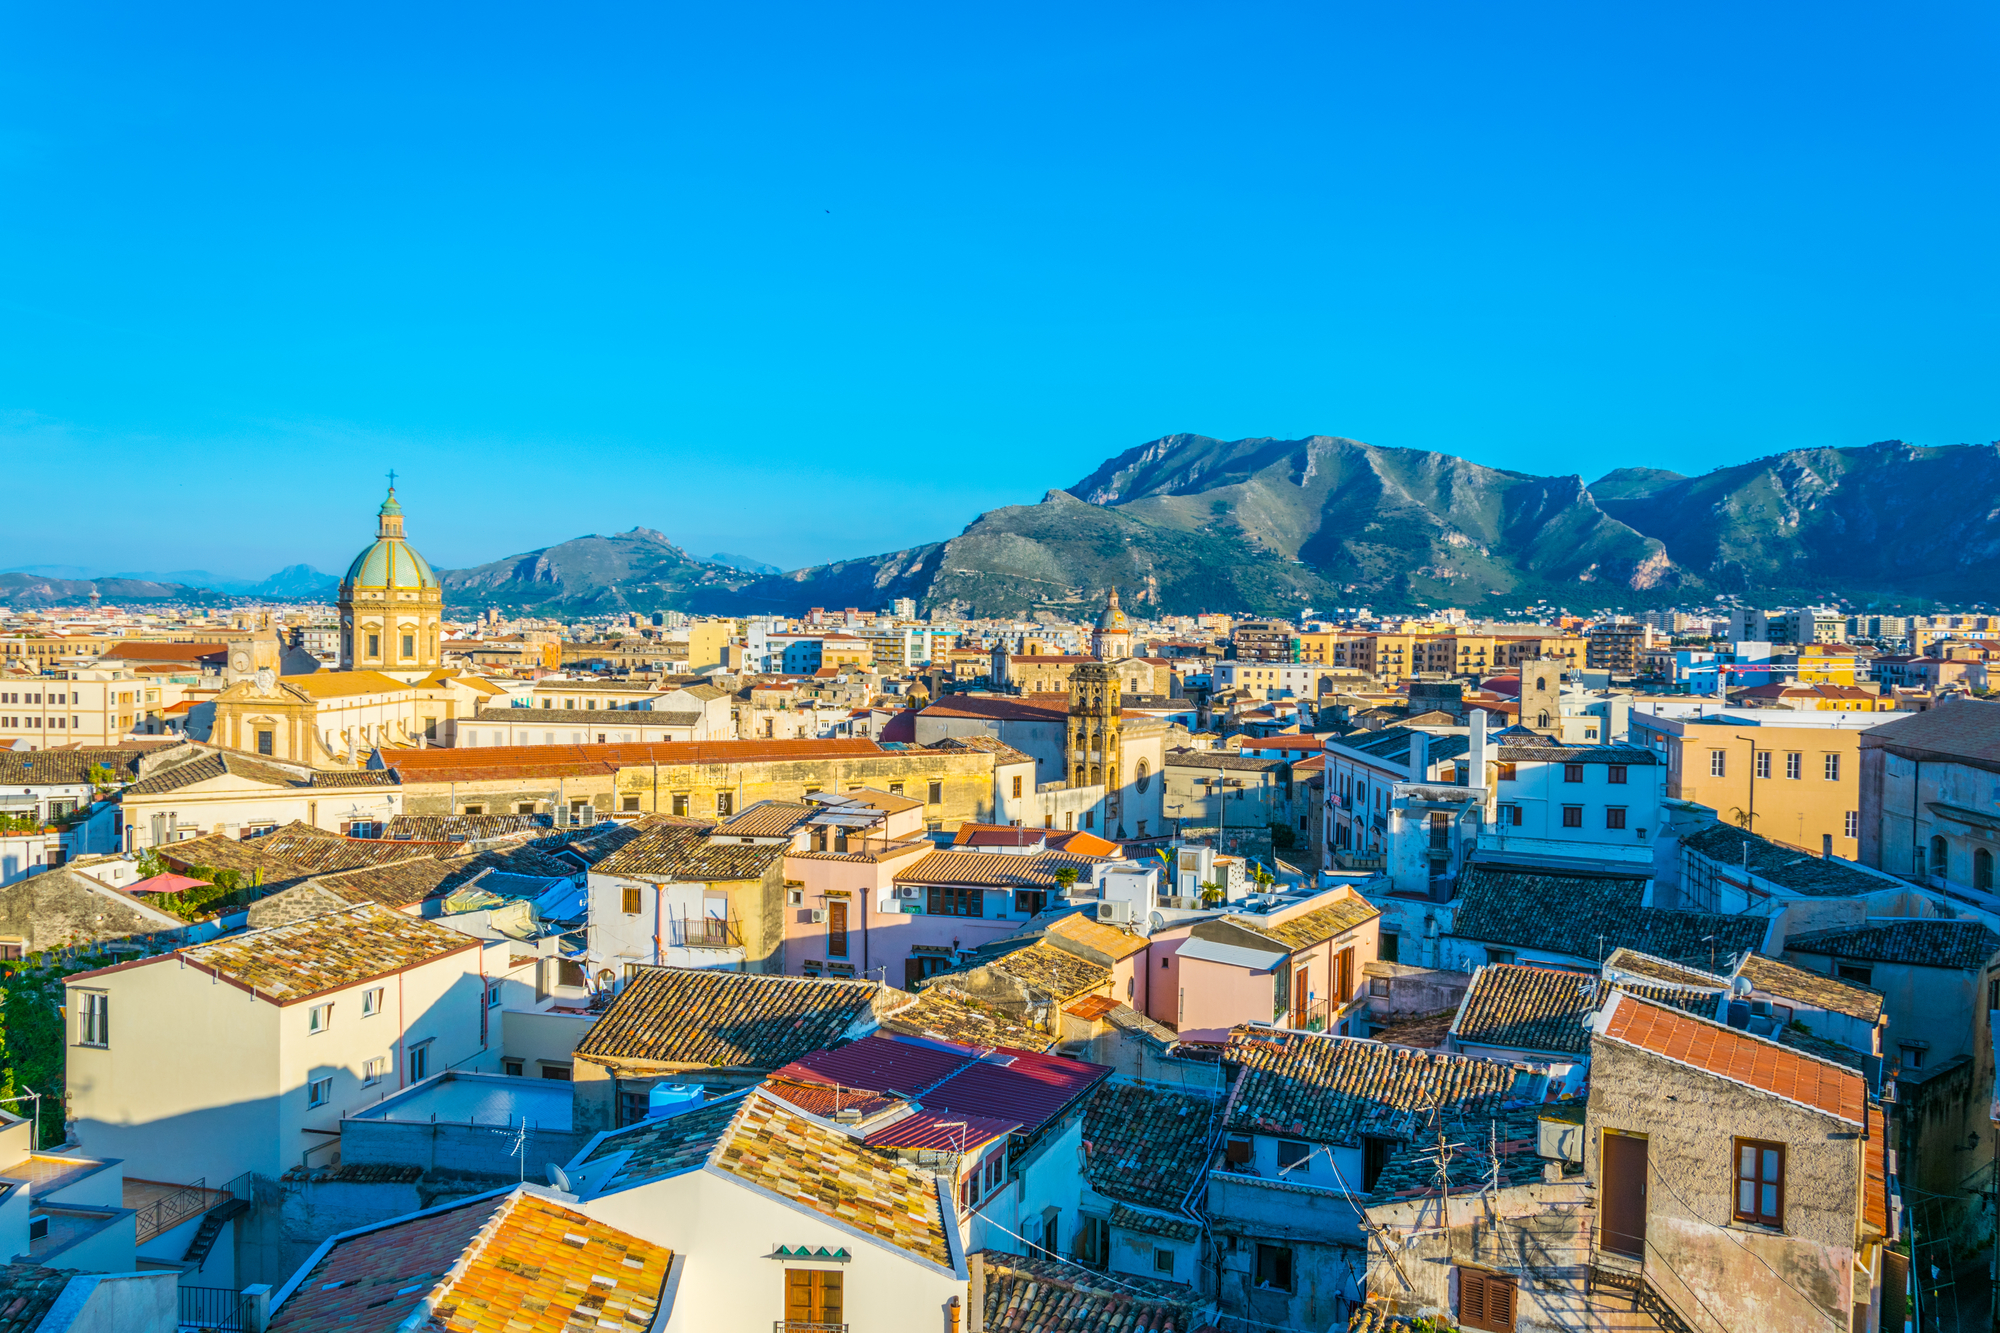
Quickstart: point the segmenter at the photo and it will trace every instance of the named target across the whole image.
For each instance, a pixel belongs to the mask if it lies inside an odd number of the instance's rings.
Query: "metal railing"
[[[178,1287],[178,1326],[184,1330],[213,1330],[217,1333],[243,1333],[250,1328],[247,1298],[234,1289],[201,1287],[182,1284]]]
[[[138,1210],[136,1216],[136,1242],[142,1244],[208,1210],[210,1192],[205,1186],[205,1178],[198,1179]]]
[[[739,947],[743,944],[740,922],[720,918],[705,917],[678,919],[675,923],[676,944],[680,947],[693,948],[726,948]]]
[[[849,1325],[845,1323],[837,1323],[780,1319],[774,1322],[774,1333],[847,1333]]]

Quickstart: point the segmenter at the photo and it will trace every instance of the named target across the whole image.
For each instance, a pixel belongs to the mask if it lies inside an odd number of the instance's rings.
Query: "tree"
[[[1072,866],[1063,866],[1053,871],[1053,877],[1066,895],[1070,892],[1079,878],[1079,872],[1077,868]]]

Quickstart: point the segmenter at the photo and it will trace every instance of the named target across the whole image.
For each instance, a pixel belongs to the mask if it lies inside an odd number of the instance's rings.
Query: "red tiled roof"
[[[1121,1002],[1113,998],[1099,995],[1085,997],[1066,1007],[1062,1012],[1090,1021],[1095,1020],[1114,1009],[1119,1008]]]
[[[1865,1116],[1866,1085],[1862,1075],[1739,1031],[1647,1002],[1627,993],[1616,998],[1600,1031],[1603,1036],[1728,1080],[1793,1101],[1859,1125]]]
[[[1028,703],[1016,699],[996,696],[953,695],[922,710],[927,716],[1029,721],[1067,721],[1067,711]]]
[[[862,739],[771,740],[439,748],[384,753],[384,765],[396,771],[404,783],[612,774],[621,768],[649,764],[721,764],[873,756],[886,753],[874,741]]]
[[[837,1083],[851,1088],[893,1092],[919,1099],[928,1110],[1001,1119],[1020,1126],[1021,1133],[1033,1134],[1110,1071],[1109,1067],[1002,1046],[983,1057],[875,1034],[833,1051],[816,1051],[774,1072],[773,1077],[799,1083]]]
[[[1011,1133],[1020,1126],[1014,1121],[948,1111],[919,1110],[871,1133],[863,1141],[868,1147],[883,1148],[968,1151]]]

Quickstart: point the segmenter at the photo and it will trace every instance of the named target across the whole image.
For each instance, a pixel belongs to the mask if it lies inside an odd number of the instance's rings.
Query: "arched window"
[[[1147,761],[1142,759],[1137,762],[1135,774],[1135,783],[1137,790],[1143,793],[1147,790],[1150,782],[1150,769]]]
[[[1547,728],[1550,724],[1550,715],[1545,711],[1538,712],[1538,727]]]
[[[1076,769],[1075,784],[1080,787],[1086,785],[1087,769],[1082,765],[1078,765]]]
[[[1537,676],[1534,688],[1538,691],[1547,691],[1546,678]]]
[[[1982,848],[1975,851],[1973,858],[1973,870],[1972,885],[1975,890],[1991,892],[1993,884],[1993,856],[1989,850]]]
[[[1949,878],[1949,850],[1947,840],[1942,835],[1933,837],[1930,841],[1930,872],[1940,878]]]

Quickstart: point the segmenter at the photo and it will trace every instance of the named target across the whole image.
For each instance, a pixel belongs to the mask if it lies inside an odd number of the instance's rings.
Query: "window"
[[[671,811],[673,815],[680,817],[687,817],[689,809],[689,796],[685,793],[675,793],[671,799]]]
[[[545,1062],[540,1062],[540,1075],[543,1080],[558,1081],[572,1081],[572,1065],[565,1063]]]
[[[1502,826],[1520,827],[1522,821],[1522,812],[1520,806],[1512,804],[1504,804],[1497,807],[1496,822]]]
[[[1277,1144],[1277,1166],[1281,1173],[1289,1169],[1306,1163],[1310,1156],[1310,1147],[1306,1142],[1280,1139]]]
[[[1944,836],[1933,836],[1930,841],[1930,873],[1940,878],[1949,878],[1949,846]]]
[[[943,782],[938,780],[933,780],[928,783],[927,803],[933,805],[942,804]]]
[[[308,1109],[328,1105],[331,1100],[334,1080],[330,1075],[308,1082]]]
[[[415,655],[415,639],[413,635],[405,634],[402,638],[402,658],[407,659],[413,659]]]
[[[1787,779],[1796,780],[1802,778],[1803,766],[1803,757],[1801,752],[1787,752],[1785,763],[1785,775]]]
[[[428,1063],[429,1041],[411,1046],[408,1052],[408,1082],[413,1083],[422,1081],[428,1074]]]
[[[1175,1252],[1170,1249],[1156,1247],[1154,1252],[1153,1267],[1155,1272],[1162,1273],[1171,1276],[1175,1269]]]
[[[376,1057],[364,1061],[362,1081],[364,1085],[373,1085],[379,1083],[385,1075],[387,1063],[386,1058]]]
[[[1783,1226],[1785,1145],[1741,1138],[1734,1139],[1736,1153],[1736,1193],[1734,1215],[1736,1220],[1774,1227]]]
[[[274,755],[274,731],[267,729],[259,729],[256,733],[256,753],[268,756]]]
[[[622,913],[628,915],[639,915],[642,910],[642,891],[635,887],[624,887],[621,892],[622,900]]]
[[[484,804],[468,804],[462,807],[461,813],[470,816],[483,816],[485,813]]]
[[[1391,990],[1389,979],[1377,977],[1370,978],[1368,992],[1371,997],[1386,998],[1390,996]]]
[[[1865,964],[1837,962],[1834,975],[1839,979],[1866,986],[1872,985],[1872,966]]]
[[[1516,1280],[1512,1277],[1481,1270],[1460,1267],[1456,1270],[1459,1284],[1458,1319],[1463,1327],[1494,1333],[1514,1333],[1517,1290]]]
[[[379,635],[371,634],[367,636],[368,651],[367,656],[371,658],[379,657],[380,653],[379,640]]]
[[[1919,1045],[1899,1044],[1902,1068],[1906,1070],[1919,1070],[1924,1066],[1925,1047]]]
[[[1294,1287],[1293,1266],[1293,1252],[1291,1248],[1258,1243],[1256,1254],[1256,1287],[1263,1289],[1292,1292]]]
[[[1836,753],[1829,753],[1823,756],[1823,776],[1826,781],[1836,781],[1840,780],[1841,764],[1841,756]]]
[[[1622,807],[1608,807],[1606,811],[1606,829],[1621,830],[1626,827],[1626,809]]]
[[[1087,1266],[1101,1269],[1108,1263],[1110,1232],[1108,1219],[1082,1214],[1076,1241],[1077,1260]]]
[[[79,1043],[86,1046],[108,1047],[108,994],[101,992],[80,992],[79,997]]]
[[[716,796],[716,812],[718,817],[728,817],[733,815],[733,792],[718,792]]]
[[[329,1004],[310,1006],[308,1013],[308,1033],[321,1033],[330,1028],[333,1004]]]
[[[929,888],[927,911],[933,915],[948,915],[974,917],[983,917],[983,889],[955,886]]]
[[[1561,826],[1567,828],[1581,828],[1583,824],[1583,806],[1562,806]]]
[[[535,804],[532,802],[517,802],[515,813],[521,815],[533,815],[535,812]]]
[[[640,809],[640,798],[634,795],[621,797],[621,811],[631,813],[637,813]]]
[[[1563,782],[1568,783],[1580,783],[1584,781],[1584,766],[1580,764],[1571,764],[1565,763],[1564,767]]]
[[[520,1059],[503,1059],[503,1074],[512,1077],[521,1077],[524,1072],[524,1061]]]
[[[1382,1172],[1391,1160],[1397,1141],[1387,1138],[1364,1136],[1363,1141],[1364,1156],[1363,1169],[1364,1193],[1373,1191]]]
[[[371,988],[363,991],[361,998],[361,1015],[365,1017],[374,1015],[381,1012],[385,993],[383,988]]]
[[[1754,756],[1754,774],[1757,779],[1769,779],[1772,775],[1772,751],[1755,751]]]
[[[1516,960],[1515,951],[1506,949],[1487,947],[1485,951],[1488,964],[1495,965],[1512,965]]]
[[[1023,793],[1023,779],[1021,775],[1014,775],[1011,781],[1011,794],[1013,798],[1020,798]]]
[[[501,1005],[503,988],[502,983],[495,981],[488,984],[486,1001],[489,1008],[496,1008]]]
[[[557,965],[558,985],[575,988],[582,988],[585,984],[584,971],[581,963],[567,959],[560,959]]]
[[[1380,938],[1378,949],[1378,959],[1385,962],[1398,962],[1400,950],[1400,935],[1395,933],[1385,933]]]
[[[1976,891],[1989,892],[1993,889],[1993,856],[1989,850],[1983,848],[1975,850],[1973,857],[1972,886]]]
[[[1607,781],[1612,784],[1623,785],[1627,783],[1627,765],[1609,765],[1607,769]]]
[[[1721,750],[1710,750],[1710,772],[1712,777],[1721,777],[1726,776],[1726,753]]]
[[[1849,811],[1844,813],[1843,827],[1844,835],[1849,838],[1858,838],[1860,830],[1859,811]]]
[[[842,1325],[844,1320],[843,1289],[844,1273],[838,1270],[786,1269],[785,1319],[787,1323],[806,1326],[823,1325]]]

